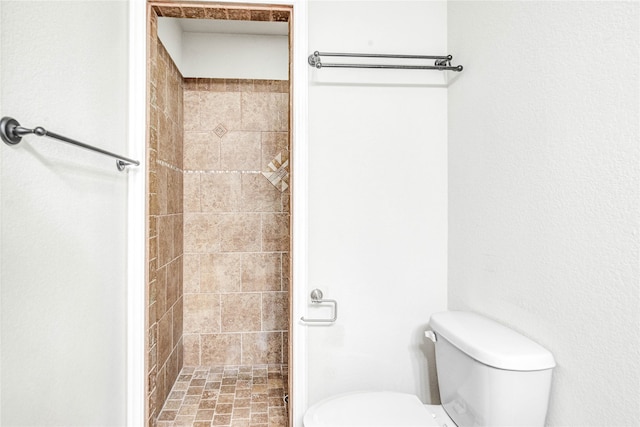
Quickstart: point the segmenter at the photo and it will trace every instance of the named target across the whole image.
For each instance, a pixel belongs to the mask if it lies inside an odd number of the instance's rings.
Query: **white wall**
[[[248,31],[258,31],[262,28],[271,26],[278,29],[288,24],[277,22],[259,22],[203,21],[192,23],[189,19],[159,18],[158,27],[159,37],[184,77],[289,80],[289,35],[269,34],[242,34],[235,32],[249,26]],[[197,31],[185,31],[180,25],[193,26]],[[235,24],[230,29],[226,26],[220,25],[227,23]],[[270,30],[275,33],[280,30]],[[229,33],[222,31],[235,31]]]
[[[640,426],[640,303],[639,294],[640,142],[639,119],[640,20],[638,2],[450,2],[448,9],[449,49],[466,68],[449,90],[449,307],[480,312],[521,331],[552,351],[559,365],[554,372],[548,426]]]
[[[157,21],[157,28],[158,36],[162,42],[165,48],[169,53],[174,62],[184,77],[183,50],[183,30],[180,23],[182,19],[163,17],[159,17]]]
[[[361,70],[347,74],[339,69],[309,69],[311,80],[309,96],[309,289],[322,288],[325,298],[337,299],[339,306],[338,321],[334,326],[308,326],[309,404],[336,393],[357,390],[393,390],[416,393],[425,401],[430,401],[435,380],[428,367],[433,361],[432,345],[425,341],[423,334],[431,313],[446,309],[447,165],[446,88],[412,84],[415,76],[412,71],[390,70]],[[309,51],[446,54],[446,2],[311,1],[309,5]],[[328,316],[322,309],[308,307],[306,317]],[[331,74],[337,83],[325,83],[329,79],[322,73]],[[394,83],[375,83],[377,72],[380,80]],[[435,80],[442,81],[442,76],[436,71]]]
[[[18,146],[10,147],[1,142],[1,298],[2,425],[49,426],[121,426],[125,424],[126,398],[126,288],[125,284],[127,175],[116,171],[115,160],[50,139],[27,136]],[[13,116],[26,127],[42,126],[52,131],[126,155],[127,97],[127,3],[118,1],[70,2],[2,1],[1,30],[1,68],[2,109],[0,114]]]

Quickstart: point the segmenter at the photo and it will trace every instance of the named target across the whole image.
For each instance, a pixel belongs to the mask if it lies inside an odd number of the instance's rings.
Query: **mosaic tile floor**
[[[198,427],[223,426],[240,427],[287,427],[288,420],[284,397],[287,393],[287,365],[256,365],[244,366],[184,367],[180,373],[158,417],[157,427],[189,426]]]

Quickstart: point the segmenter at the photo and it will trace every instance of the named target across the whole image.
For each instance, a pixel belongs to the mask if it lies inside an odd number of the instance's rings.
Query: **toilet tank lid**
[[[549,369],[555,367],[555,361],[553,355],[546,349],[530,339],[513,330],[494,321],[474,313],[458,311],[449,311],[432,314],[430,321],[430,325],[435,333],[443,337],[456,347],[478,361],[487,365],[501,369],[520,371],[531,371]]]

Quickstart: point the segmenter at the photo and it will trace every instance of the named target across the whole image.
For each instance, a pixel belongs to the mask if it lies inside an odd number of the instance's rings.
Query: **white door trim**
[[[129,0],[129,97],[128,150],[130,157],[140,159],[140,167],[128,168],[127,267],[127,394],[126,406],[127,427],[137,427],[145,425],[145,378],[145,328],[146,248],[146,105],[146,0]]]

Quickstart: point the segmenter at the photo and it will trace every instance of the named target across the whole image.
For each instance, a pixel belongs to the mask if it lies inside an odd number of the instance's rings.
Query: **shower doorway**
[[[148,425],[233,425],[266,424],[284,427],[288,425],[290,298],[291,196],[290,161],[291,146],[290,29],[292,6],[149,2],[147,13],[147,210],[146,401]]]

